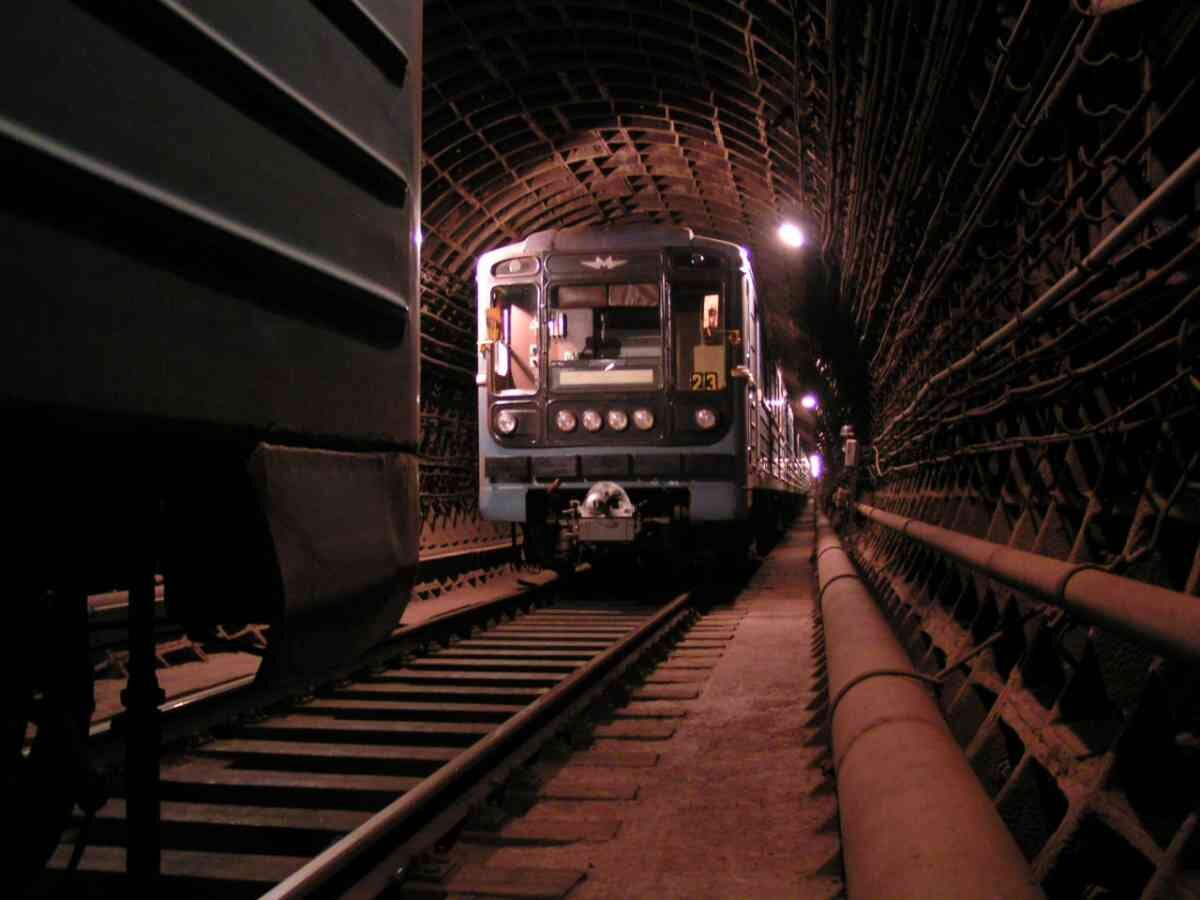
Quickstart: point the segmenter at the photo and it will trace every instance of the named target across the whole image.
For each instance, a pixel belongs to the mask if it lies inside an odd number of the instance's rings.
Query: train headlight
[[[717,424],[718,419],[717,414],[714,410],[706,407],[702,407],[695,410],[694,415],[694,419],[695,423],[700,429],[705,431],[713,429]]]
[[[623,410],[613,409],[608,411],[606,419],[609,427],[614,430],[621,431],[627,428],[629,419],[627,414]]]
[[[597,432],[602,426],[603,422],[602,418],[598,412],[594,410],[589,409],[582,412],[582,423],[584,428],[590,432]]]
[[[555,423],[558,429],[562,432],[571,432],[576,428],[577,422],[576,416],[570,410],[562,409],[557,412],[555,418]]]
[[[516,430],[518,423],[517,415],[508,410],[502,410],[495,416],[495,424],[498,431],[503,434],[507,435],[511,434]]]
[[[640,408],[633,412],[633,422],[638,429],[645,431],[653,428],[655,421],[655,417],[650,409]]]

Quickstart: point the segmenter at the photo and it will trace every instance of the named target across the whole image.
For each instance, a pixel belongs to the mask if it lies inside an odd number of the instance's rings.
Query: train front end
[[[567,564],[580,558],[633,553],[673,558],[705,532],[723,532],[726,547],[740,540],[735,524],[748,516],[744,420],[745,386],[733,376],[745,370],[741,299],[748,268],[737,246],[695,238],[684,228],[646,228],[622,231],[547,231],[482,256],[478,268],[480,507],[485,519],[522,524],[527,557],[543,564]]]

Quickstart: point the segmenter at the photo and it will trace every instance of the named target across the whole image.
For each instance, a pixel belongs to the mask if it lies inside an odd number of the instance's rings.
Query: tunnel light
[[[811,392],[804,395],[800,401],[803,408],[807,410],[813,410],[817,408],[818,404],[817,397]]]
[[[815,479],[820,478],[822,469],[822,457],[818,454],[813,454],[809,456],[809,468],[811,476]]]
[[[778,235],[781,241],[786,245],[794,248],[802,246],[805,242],[805,238],[801,229],[795,224],[791,222],[784,222],[779,226]]]

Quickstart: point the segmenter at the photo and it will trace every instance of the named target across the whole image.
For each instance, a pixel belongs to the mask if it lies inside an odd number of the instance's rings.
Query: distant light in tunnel
[[[802,407],[807,410],[813,410],[817,408],[818,404],[817,397],[812,393],[807,393],[802,398],[800,402]]]
[[[820,478],[822,469],[822,457],[818,454],[813,454],[809,456],[809,469],[810,473],[813,478]]]
[[[781,241],[786,245],[793,248],[802,246],[805,242],[805,238],[802,231],[798,226],[791,222],[784,222],[779,226],[778,235]]]

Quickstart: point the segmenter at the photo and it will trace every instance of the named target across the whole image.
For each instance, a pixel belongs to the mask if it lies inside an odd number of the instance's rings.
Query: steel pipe
[[[1194,661],[1200,659],[1200,598],[1114,574],[1090,565],[1067,562],[973,537],[859,503],[856,509],[870,520],[905,535],[997,581],[1065,609],[1083,621],[1121,633],[1169,657]]]
[[[831,727],[848,898],[907,900],[974,897],[1043,898],[1021,852],[951,734],[927,686],[923,684],[825,518],[818,519],[817,561],[829,680]]]
[[[1142,0],[1090,0],[1087,6],[1087,11],[1090,15],[1097,16],[1102,16],[1128,6],[1135,5]]]

